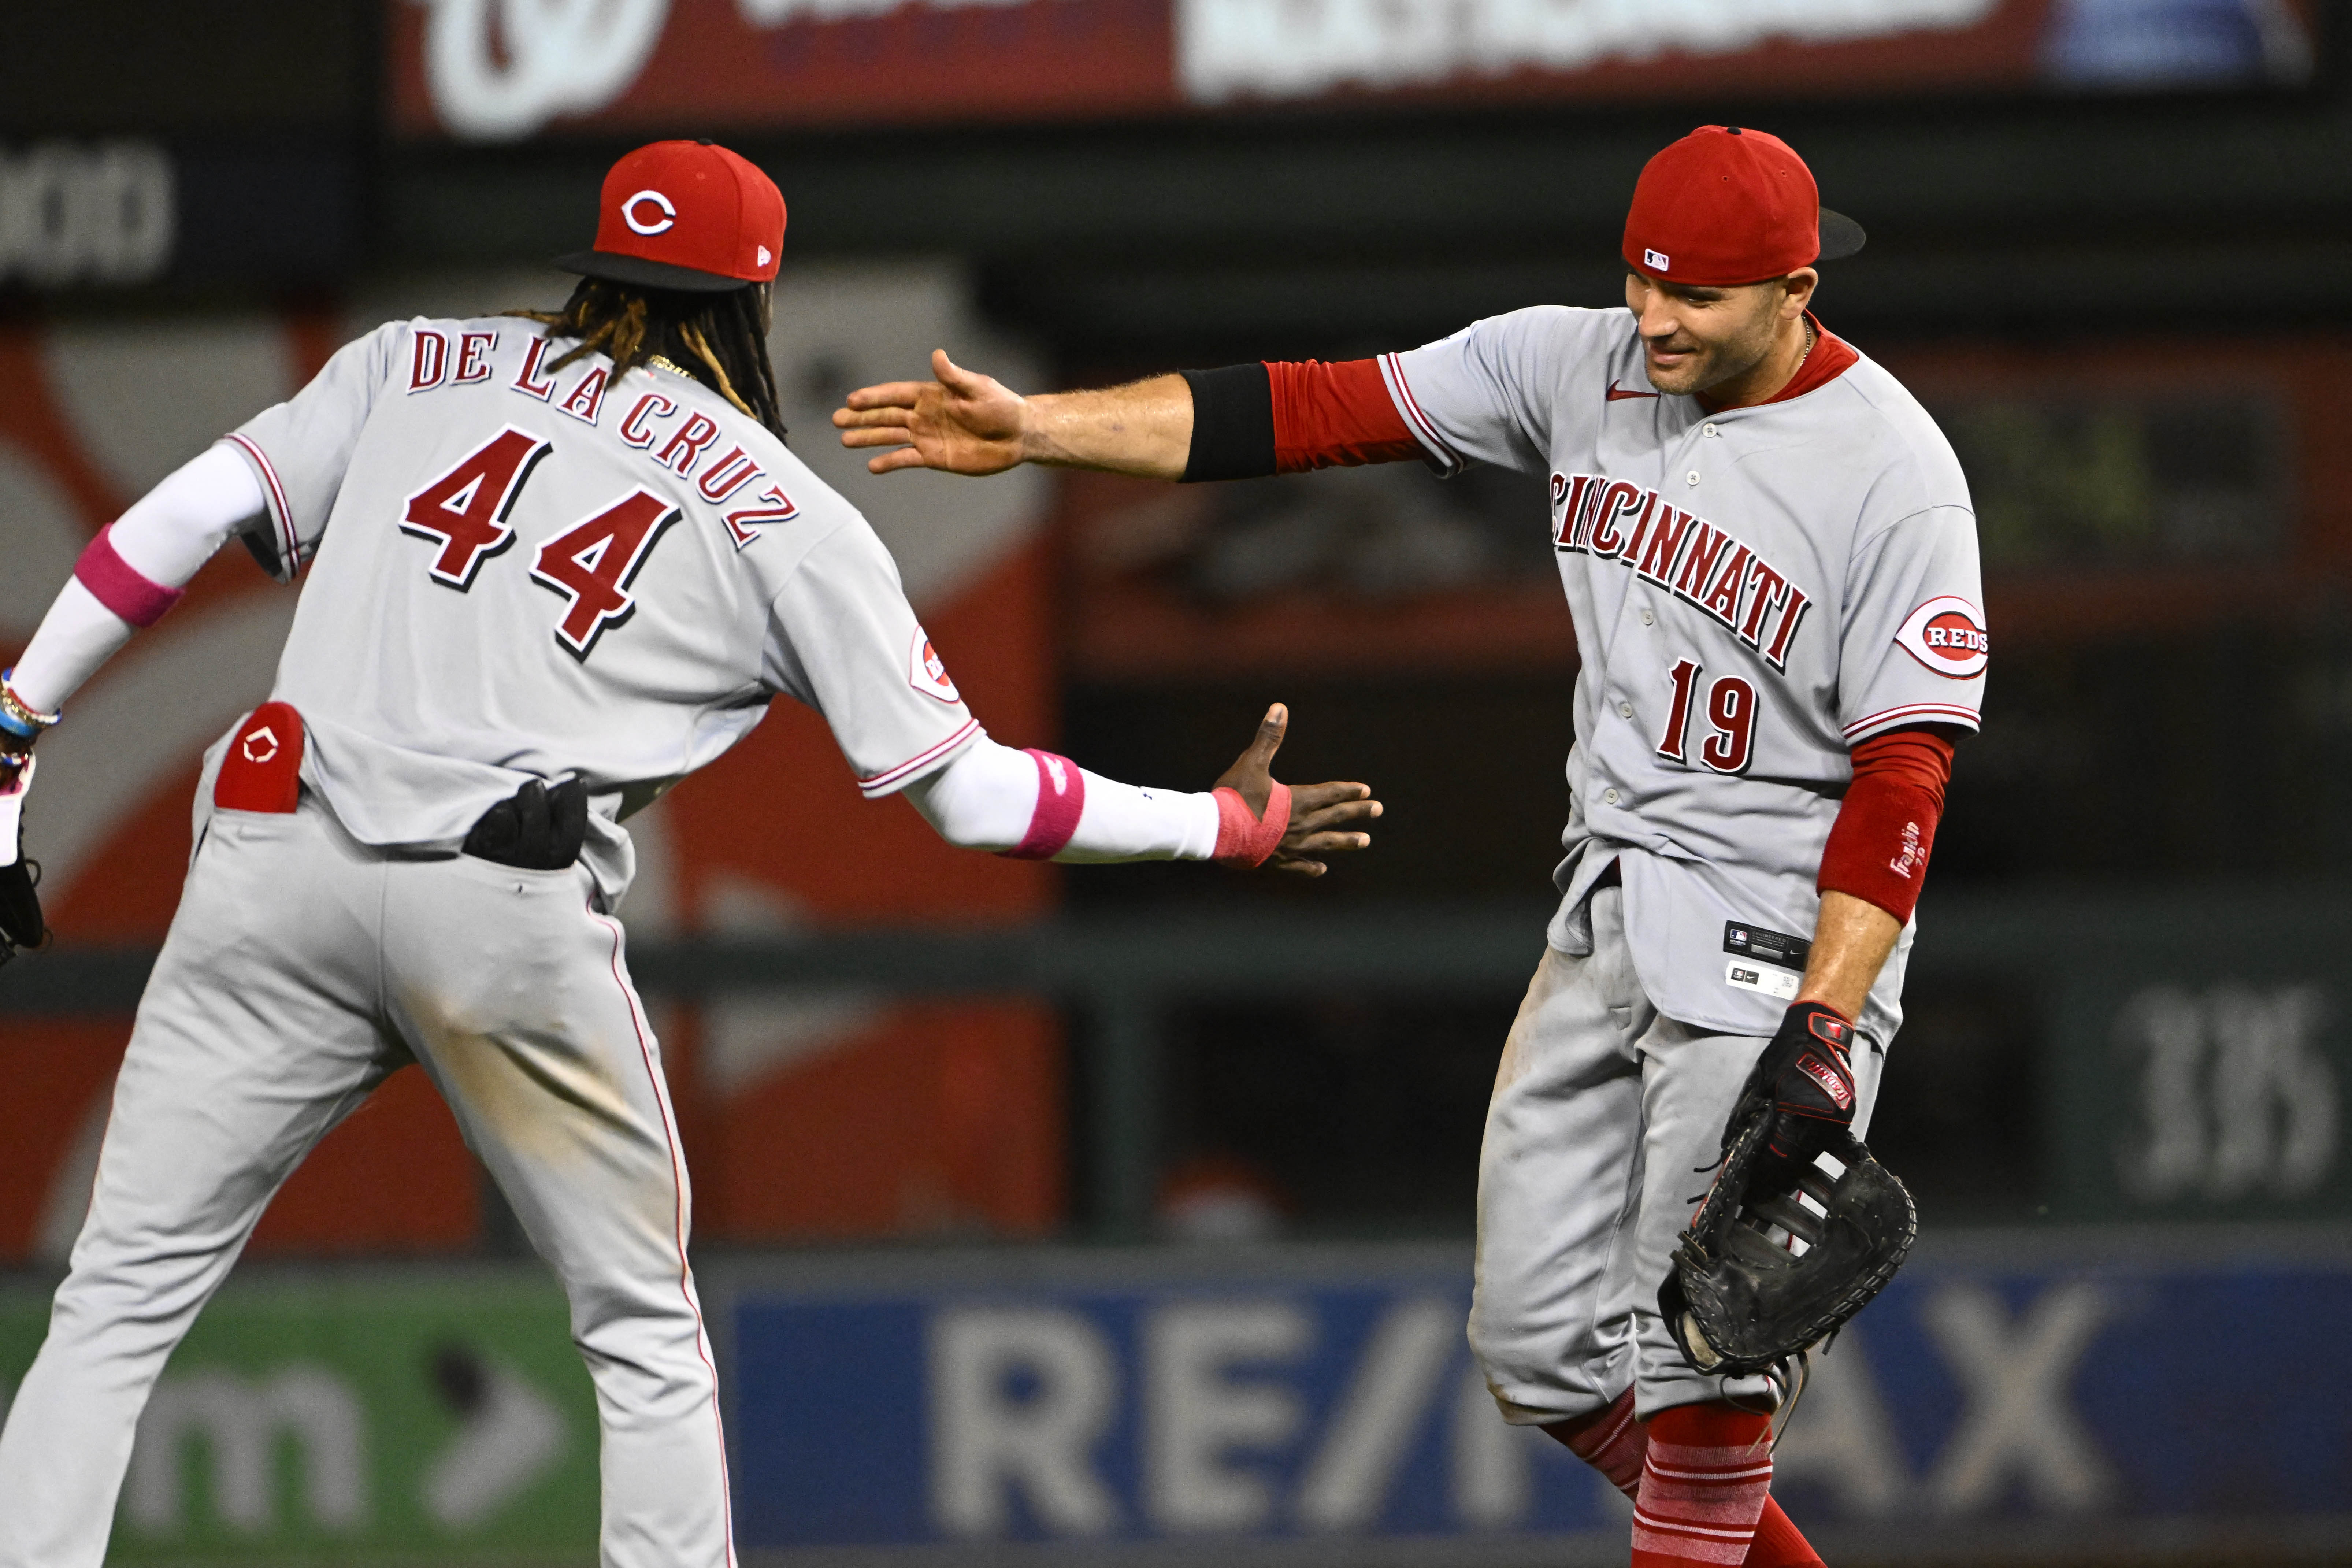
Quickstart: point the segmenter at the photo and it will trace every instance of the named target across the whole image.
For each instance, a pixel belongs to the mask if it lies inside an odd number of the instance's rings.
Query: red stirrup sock
[[[1768,1499],[1771,1472],[1769,1418],[1718,1401],[1664,1410],[1648,1423],[1649,1441],[1635,1506],[1632,1540],[1632,1568],[1675,1568],[1690,1563],[1736,1568],[1745,1561]]]
[[[1591,1415],[1548,1425],[1540,1428],[1600,1472],[1630,1499],[1637,1495],[1649,1433],[1634,1417],[1634,1396],[1631,1388],[1610,1405]]]
[[[1776,1501],[1767,1497],[1746,1562],[1746,1568],[1825,1568],[1822,1559]]]

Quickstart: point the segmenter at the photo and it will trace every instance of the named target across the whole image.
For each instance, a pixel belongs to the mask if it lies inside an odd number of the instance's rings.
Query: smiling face
[[[1708,391],[1753,374],[1788,342],[1813,292],[1819,275],[1808,267],[1783,278],[1753,284],[1717,287],[1675,284],[1629,269],[1626,281],[1626,302],[1637,320],[1651,384],[1662,393],[1687,395]]]

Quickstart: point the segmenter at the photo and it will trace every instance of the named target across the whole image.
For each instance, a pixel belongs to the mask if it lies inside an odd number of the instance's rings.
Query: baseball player
[[[1625,310],[1536,307],[1483,321],[1427,347],[1351,363],[1261,363],[1160,376],[1115,389],[1024,398],[935,354],[936,381],[864,388],[834,418],[876,473],[914,466],[982,475],[1027,460],[1195,481],[1416,458],[1448,475],[1482,461],[1549,476],[1549,528],[1580,649],[1559,902],[1542,960],[1503,1051],[1484,1142],[1471,1342],[1507,1421],[1543,1426],[1634,1498],[1634,1563],[1812,1563],[1817,1556],[1769,1498],[1769,1415],[1782,1394],[1777,1379],[1706,1377],[1680,1354],[1655,1306],[1676,1239],[1746,1084],[1769,1096],[1780,1189],[1841,1129],[1864,1127],[1899,1013],[1901,981],[1957,732],[1977,728],[1988,656],[1970,499],[1948,444],[1906,390],[1811,314],[1818,263],[1860,248],[1860,227],[1821,206],[1811,173],[1782,141],[1738,127],[1706,126],[1662,151],[1641,174],[1624,229]]]
[[[603,1561],[633,1568],[719,1567],[734,1561],[715,1375],[688,1256],[689,1194],[656,1046],[626,971],[616,907],[633,869],[625,818],[749,732],[779,692],[819,709],[868,798],[900,793],[950,842],[1024,858],[1206,858],[1318,873],[1320,854],[1363,847],[1378,805],[1352,783],[1286,789],[1267,771],[1286,718],[1278,705],[1214,792],[1140,790],[987,738],[907,603],[893,563],[865,521],[786,449],[765,342],[786,213],[777,188],[749,162],[707,142],[666,142],[625,156],[605,179],[595,247],[558,263],[584,277],[561,313],[388,323],[341,350],[314,381],[171,476],[94,541],[1,691],[10,803],[0,865],[18,861],[14,811],[33,774],[27,751],[78,685],[235,535],[283,580],[309,574],[270,699],[206,753],[189,879],[122,1063],[91,1204],[42,1348],[0,1435],[0,1563],[11,1568],[97,1568],[142,1405],[159,1372],[288,1173],[396,1067],[421,1064],[565,1288],[603,1418]]]

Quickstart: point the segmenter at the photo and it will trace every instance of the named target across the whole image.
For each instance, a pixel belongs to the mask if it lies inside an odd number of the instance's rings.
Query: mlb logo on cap
[[[1671,260],[1665,254],[1654,249],[1645,249],[1643,254],[1645,265],[1661,273],[1671,271]]]
[[[775,184],[740,155],[709,142],[668,141],[640,147],[616,162],[604,182],[594,247],[557,258],[556,265],[565,270],[642,287],[713,293],[775,278],[786,224],[786,205]]]

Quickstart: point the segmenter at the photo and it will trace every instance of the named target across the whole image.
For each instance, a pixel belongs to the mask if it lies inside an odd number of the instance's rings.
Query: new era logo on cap
[[[1663,272],[1671,270],[1671,261],[1667,255],[1657,250],[1645,248],[1643,255],[1645,265],[1653,269]]]

